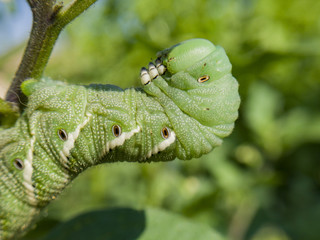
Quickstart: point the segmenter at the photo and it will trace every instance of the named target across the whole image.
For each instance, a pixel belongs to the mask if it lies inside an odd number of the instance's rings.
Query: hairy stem
[[[60,33],[64,27],[98,0],[75,0],[65,6],[60,2],[56,3],[56,0],[27,0],[32,11],[33,17],[33,24],[28,43],[21,62],[10,87],[6,95],[6,100],[17,104],[21,111],[22,107],[22,103],[26,101],[26,98],[21,91],[20,86],[23,81],[29,78],[40,78],[42,75],[48,62],[50,56],[55,43]]]

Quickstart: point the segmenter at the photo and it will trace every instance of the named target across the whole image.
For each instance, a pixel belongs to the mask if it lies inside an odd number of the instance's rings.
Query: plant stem
[[[33,24],[28,43],[21,62],[6,96],[6,100],[17,104],[21,111],[23,106],[22,103],[26,102],[26,98],[21,91],[20,86],[23,81],[29,78],[35,78],[37,79],[41,77],[47,64],[55,43],[60,33],[64,27],[98,0],[75,0],[66,6],[63,6],[61,2],[56,3],[56,0],[27,0],[32,11],[33,15]]]

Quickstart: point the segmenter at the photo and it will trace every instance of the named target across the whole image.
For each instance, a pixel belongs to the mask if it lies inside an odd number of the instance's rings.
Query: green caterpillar
[[[91,166],[106,162],[125,161],[136,162],[169,161],[175,158],[184,159],[198,158],[222,143],[222,139],[230,134],[237,118],[240,101],[237,81],[231,76],[231,65],[223,49],[204,39],[194,39],[183,42],[161,52],[157,60],[141,70],[142,89],[124,89],[111,85],[93,85],[85,86],[73,85],[51,80],[27,80],[21,86],[22,91],[28,98],[28,106],[12,128],[5,129],[0,132],[0,211],[0,239],[10,239],[19,235],[27,230],[35,220],[39,212],[64,189],[67,184],[81,172]]]

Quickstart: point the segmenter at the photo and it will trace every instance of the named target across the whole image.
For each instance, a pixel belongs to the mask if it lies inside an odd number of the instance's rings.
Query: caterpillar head
[[[217,48],[211,42],[205,39],[191,39],[178,44],[171,47],[162,51],[157,54],[161,61],[166,67],[167,69],[172,75],[178,72],[184,71],[194,64],[203,59],[212,53]]]
[[[142,68],[141,73],[141,80],[143,85],[147,85],[159,76],[160,76],[171,86],[183,90],[188,90],[198,88],[207,88],[207,85],[212,83],[216,80],[231,72],[231,65],[227,56],[223,48],[215,45],[206,39],[191,39],[175,45],[158,53],[158,57],[154,64],[150,62],[148,68]]]
[[[181,147],[177,147],[177,157],[183,159],[189,159],[193,157],[198,157],[212,150],[212,147],[220,145],[223,138],[230,134],[232,130],[237,117],[240,100],[238,92],[238,84],[231,74],[231,65],[227,56],[223,48],[215,45],[209,41],[204,39],[192,39],[173,46],[159,53],[155,64],[149,64],[148,70],[144,68],[141,72],[141,80],[144,85],[143,89],[149,95],[155,98],[164,108],[174,129]],[[160,67],[167,69],[162,75]],[[189,137],[186,133],[186,129],[191,133]]]

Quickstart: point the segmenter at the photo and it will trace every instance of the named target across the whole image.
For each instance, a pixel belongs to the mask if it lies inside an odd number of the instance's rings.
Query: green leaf
[[[15,105],[0,98],[0,129],[3,128],[8,128],[12,126],[15,122],[19,116],[19,114],[18,107]]]
[[[146,212],[147,222],[147,226],[143,234],[137,239],[142,240],[153,240],[158,239],[175,240],[179,239],[188,240],[195,240],[193,239],[202,240],[222,240],[223,238],[216,233],[210,228],[208,226],[193,222],[181,216],[172,213],[157,209],[147,209]]]
[[[44,238],[48,233],[51,230],[59,224],[61,223],[61,222],[55,219],[45,218],[43,220],[36,224],[35,224],[33,229],[24,236],[23,237],[21,240],[40,240]]]
[[[114,209],[95,211],[83,214],[57,226],[44,240],[52,240],[57,239],[62,240],[66,239],[70,240],[74,239],[79,240],[83,239],[98,240],[129,240],[133,239],[146,240],[162,239],[171,240],[181,239],[186,240],[195,240],[193,239],[204,240],[210,239],[215,240],[221,240],[222,238],[207,226],[192,222],[180,216],[161,210],[153,209],[137,210],[126,208],[117,208],[119,209]]]

